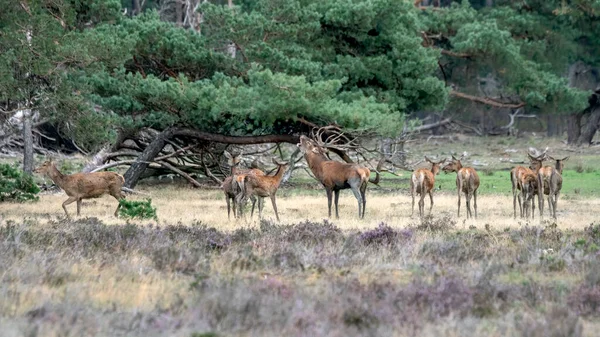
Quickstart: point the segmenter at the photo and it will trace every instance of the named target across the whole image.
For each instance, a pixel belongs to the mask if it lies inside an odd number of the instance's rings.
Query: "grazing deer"
[[[410,183],[412,200],[412,208],[411,217],[414,213],[415,194],[420,194],[419,207],[419,211],[420,217],[423,217],[424,209],[424,202],[425,194],[429,194],[431,203],[429,212],[430,214],[434,203],[432,194],[435,182],[435,176],[440,172],[440,165],[446,160],[443,160],[436,162],[431,161],[428,157],[424,157],[426,161],[432,164],[431,170],[427,169],[418,169],[413,172]]]
[[[328,215],[331,217],[332,196],[335,195],[335,204],[336,218],[339,218],[338,205],[340,190],[350,188],[358,202],[358,212],[359,218],[364,218],[366,206],[366,190],[370,175],[370,169],[356,164],[346,163],[330,160],[326,155],[327,151],[325,147],[302,135],[300,141],[297,145],[303,154],[311,170],[317,179],[325,188],[328,200]]]
[[[238,205],[242,205],[247,197],[251,197],[252,203],[251,218],[252,218],[256,202],[256,198],[254,196],[258,197],[258,202],[259,218],[262,218],[262,212],[265,197],[270,197],[276,217],[277,221],[279,221],[278,211],[276,204],[276,193],[279,187],[284,174],[291,165],[287,162],[280,162],[275,159],[272,160],[278,167],[277,171],[273,176],[265,175],[259,175],[247,174],[244,179],[242,192],[236,197]],[[241,207],[239,211],[241,214]]]
[[[124,183],[124,179],[122,175],[112,172],[77,173],[70,175],[64,175],[58,170],[52,161],[47,160],[33,172],[48,176],[55,184],[65,191],[69,197],[62,205],[67,217],[69,216],[66,205],[77,202],[77,215],[80,216],[80,211],[82,199],[96,198],[108,193],[119,201],[124,198],[121,190]],[[119,204],[113,215],[118,216]]]
[[[535,157],[530,154],[528,154],[532,162],[531,168],[535,170],[537,174],[538,194],[538,201],[540,214],[540,218],[543,219],[543,211],[544,205],[543,194],[548,195],[548,200],[549,210],[555,220],[556,218],[556,207],[562,185],[562,173],[564,166],[563,162],[569,159],[568,156],[562,159],[556,159],[544,153],[542,155]],[[542,166],[542,161],[548,159],[555,161],[555,166]]]
[[[462,157],[458,159],[452,156],[452,161],[441,169],[446,173],[453,172],[457,173],[456,183],[458,194],[458,209],[457,216],[460,217],[461,193],[464,193],[466,198],[467,218],[472,217],[472,214],[470,206],[471,197],[473,197],[474,204],[475,218],[477,218],[477,190],[480,184],[480,180],[477,173],[473,168],[467,167],[463,167],[460,160]]]
[[[242,206],[236,204],[236,198],[242,191],[244,179],[247,175],[263,176],[265,173],[257,168],[245,169],[238,168],[241,161],[241,154],[233,155],[227,151],[223,151],[231,170],[231,176],[225,178],[221,187],[224,192],[226,199],[228,215],[228,220],[230,217],[231,205],[233,209],[234,218],[237,217],[236,212],[236,205],[238,209]],[[254,196],[250,197],[253,201]]]

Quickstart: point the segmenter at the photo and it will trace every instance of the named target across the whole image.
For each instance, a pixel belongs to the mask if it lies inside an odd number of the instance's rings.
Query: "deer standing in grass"
[[[462,156],[459,160],[452,155],[452,161],[441,169],[446,173],[453,172],[457,173],[456,183],[458,194],[458,208],[457,217],[460,217],[461,193],[465,193],[467,213],[467,218],[472,217],[472,214],[470,205],[471,197],[473,197],[475,216],[477,219],[477,190],[480,184],[480,180],[476,171],[472,168],[462,166],[461,162]]]
[[[244,180],[247,175],[264,176],[264,172],[256,168],[244,169],[238,168],[241,161],[241,154],[233,155],[227,151],[224,151],[224,154],[227,159],[228,164],[231,168],[231,175],[225,178],[221,187],[224,192],[226,199],[228,215],[228,220],[230,217],[231,207],[233,210],[234,218],[237,217],[236,208],[239,210],[240,206],[236,202],[236,197],[241,193]]]
[[[440,172],[440,165],[446,160],[443,160],[436,162],[431,161],[428,157],[424,157],[426,161],[432,164],[432,169],[418,169],[413,172],[410,183],[412,200],[412,208],[411,217],[414,213],[415,194],[420,194],[420,199],[418,203],[420,217],[423,217],[424,209],[424,202],[425,194],[429,194],[431,204],[429,211],[430,214],[434,203],[432,194],[435,182],[435,176]]]
[[[276,203],[276,193],[279,187],[284,174],[290,166],[288,162],[280,162],[275,159],[272,160],[278,167],[277,171],[273,176],[267,175],[259,175],[247,174],[244,178],[242,191],[236,198],[237,205],[242,205],[247,197],[251,197],[252,203],[251,218],[252,218],[256,202],[255,196],[258,197],[258,202],[259,218],[262,218],[262,210],[264,206],[264,197],[270,197],[276,217],[277,221],[280,221]],[[242,212],[241,207],[238,212]]]
[[[119,201],[125,197],[121,192],[124,182],[123,176],[114,172],[79,173],[68,175],[62,174],[56,167],[53,162],[47,160],[33,172],[48,176],[55,184],[65,191],[69,197],[62,205],[67,218],[69,215],[66,206],[74,202],[77,202],[77,214],[79,217],[82,199],[96,198],[105,194],[109,194]],[[118,216],[119,204],[113,215]]]
[[[554,219],[556,219],[556,211],[557,203],[562,185],[562,174],[564,166],[564,161],[569,160],[568,156],[561,159],[556,159],[544,153],[542,155],[535,157],[530,154],[528,154],[532,162],[532,168],[537,169],[538,199],[540,218],[543,219],[543,213],[544,203],[543,196],[548,194],[548,205],[549,211]],[[542,166],[542,161],[548,159],[555,161],[555,166]]]
[[[340,162],[329,159],[326,155],[326,148],[303,135],[297,145],[302,152],[311,170],[317,179],[325,188],[328,200],[328,213],[331,218],[332,197],[335,195],[335,206],[336,218],[339,218],[338,205],[340,190],[350,188],[358,202],[358,212],[359,218],[364,218],[366,206],[366,190],[370,175],[370,169],[357,164]]]
[[[535,197],[538,193],[537,188],[537,176],[536,171],[523,173],[520,177],[519,183],[521,192],[520,201],[521,213],[521,217],[529,218],[529,210],[531,207],[531,215],[532,219],[534,218],[535,206]]]
[[[524,216],[523,207],[524,202],[521,195],[523,195],[521,182],[524,176],[527,175],[533,174],[533,171],[529,168],[521,166],[517,166],[512,169],[510,174],[511,178],[512,186],[513,200],[513,204],[514,218],[516,218],[516,214],[517,200],[518,198],[518,203],[520,211],[520,215],[521,219]]]

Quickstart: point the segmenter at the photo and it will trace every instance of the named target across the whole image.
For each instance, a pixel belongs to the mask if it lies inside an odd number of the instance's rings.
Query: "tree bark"
[[[31,175],[33,171],[33,137],[31,115],[31,109],[25,109],[23,115],[23,139],[24,143],[23,154],[23,171],[28,174]]]
[[[137,160],[130,167],[126,172],[124,176],[125,180],[125,187],[134,188],[138,181],[150,162],[158,155],[165,145],[167,139],[172,137],[174,130],[169,128],[160,133],[144,150]]]
[[[581,134],[581,120],[585,112],[577,112],[569,115],[568,124],[567,136],[568,136],[567,142],[572,145],[576,145],[579,138]]]
[[[591,144],[594,136],[599,127],[600,121],[600,106],[595,106],[597,107],[592,108],[585,122],[581,127],[581,132],[577,141],[577,145],[587,145]]]
[[[588,145],[592,143],[593,138],[600,127],[600,90],[596,90],[590,97],[588,101],[590,106],[581,112],[574,113],[569,116],[568,129],[568,144],[579,146],[586,144]]]

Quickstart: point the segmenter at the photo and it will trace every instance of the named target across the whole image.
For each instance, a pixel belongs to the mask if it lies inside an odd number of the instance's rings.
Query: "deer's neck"
[[[283,176],[285,172],[285,168],[283,166],[279,166],[277,171],[275,175],[274,176],[276,183],[275,182],[276,187],[278,187],[282,180]]]
[[[431,173],[432,172],[434,176],[438,174],[439,172],[439,166],[435,165],[433,165],[431,169]]]
[[[66,176],[59,171],[55,166],[51,166],[51,167],[47,172],[47,176],[57,185],[62,188]]]
[[[310,168],[313,173],[317,178],[321,178],[322,174],[322,166],[321,164],[327,160],[324,156],[313,153],[307,153],[306,152],[305,157]]]

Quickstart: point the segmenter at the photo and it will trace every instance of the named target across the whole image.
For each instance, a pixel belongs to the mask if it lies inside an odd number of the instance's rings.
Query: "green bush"
[[[16,165],[0,164],[0,202],[5,201],[14,201],[21,202],[29,200],[39,200],[38,196],[36,195],[40,190],[33,180],[31,176],[26,174],[20,169]]]
[[[157,220],[156,208],[151,205],[151,199],[146,199],[146,201],[129,201],[122,198],[119,202],[120,206],[119,211],[119,215],[126,218],[152,219]]]

